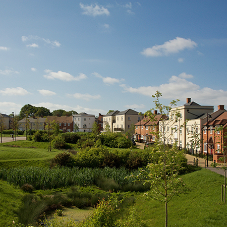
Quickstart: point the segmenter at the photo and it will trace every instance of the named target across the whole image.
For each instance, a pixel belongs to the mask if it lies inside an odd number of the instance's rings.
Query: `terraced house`
[[[104,132],[107,127],[108,127],[111,132],[125,132],[129,130],[131,128],[129,127],[134,127],[135,124],[143,118],[143,116],[139,114],[140,113],[136,111],[131,109],[128,109],[124,111],[113,111],[103,116],[103,124]]]

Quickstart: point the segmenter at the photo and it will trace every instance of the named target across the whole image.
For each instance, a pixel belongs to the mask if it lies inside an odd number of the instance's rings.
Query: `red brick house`
[[[47,120],[45,121],[49,122],[56,121],[59,125],[60,130],[62,130],[64,132],[73,132],[73,117],[71,116],[63,116],[59,117],[55,116],[47,116]]]
[[[134,133],[135,140],[139,141],[140,142],[155,142],[159,128],[159,123],[162,118],[163,120],[163,115],[159,114],[158,115],[156,109],[154,112],[155,115],[154,120],[151,120],[150,117],[146,117],[140,121],[135,124],[135,135]]]
[[[203,148],[204,148],[203,152],[206,153],[208,152],[208,154],[213,155],[213,161],[217,162],[221,162],[219,158],[223,157],[223,152],[225,151],[226,153],[227,149],[227,137],[226,139],[227,133],[227,110],[220,115],[214,119],[205,123],[203,126],[204,126],[203,131]],[[218,107],[224,110],[224,106],[222,105]]]
[[[99,113],[99,116],[95,118],[96,123],[97,123],[99,128],[99,132],[103,131],[103,115]]]

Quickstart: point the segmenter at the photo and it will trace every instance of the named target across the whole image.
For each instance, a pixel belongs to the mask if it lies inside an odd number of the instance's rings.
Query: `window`
[[[207,143],[204,143],[204,153],[207,153]]]
[[[61,126],[61,123],[59,123],[59,126]]]
[[[213,126],[210,126],[210,134],[213,134]]]
[[[70,123],[68,123],[68,126],[70,126]]]
[[[121,121],[123,121],[123,115],[121,118]]]
[[[190,132],[189,127],[187,127],[187,134],[191,133]]]
[[[155,136],[152,136],[152,140],[155,141]]]
[[[198,134],[198,127],[196,127],[196,134]]]
[[[167,126],[167,133],[169,130],[169,126]]]
[[[208,133],[207,132],[207,127],[204,127],[204,134]]]
[[[138,129],[138,126],[136,126],[136,129]]]
[[[66,123],[64,123],[64,126],[66,126]]]
[[[148,130],[148,126],[146,126],[146,130]]]
[[[86,121],[86,118],[84,118],[84,121]]]
[[[129,122],[131,120],[129,116],[128,119]]]
[[[180,126],[180,135],[182,135],[182,128]]]
[[[130,127],[130,125],[128,125],[128,130]]]
[[[143,130],[143,125],[142,128]]]
[[[217,144],[217,153],[220,153],[220,144]]]
[[[138,117],[138,121],[140,121],[140,117]]]

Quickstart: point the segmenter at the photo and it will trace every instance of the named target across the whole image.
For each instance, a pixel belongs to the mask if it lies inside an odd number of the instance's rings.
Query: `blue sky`
[[[37,106],[44,106],[52,111],[58,109],[73,110],[98,115],[98,113],[105,114],[111,109],[121,111],[131,108],[142,113],[154,107],[152,95],[158,90],[163,94],[161,102],[167,104],[174,99],[180,99],[179,105],[184,104],[187,97],[200,104],[213,106],[224,105],[227,109],[227,1],[193,0],[188,1],[172,0],[111,1],[105,0],[90,1],[62,0],[1,0],[0,7],[0,112],[8,114],[14,112],[18,114],[22,106],[29,104]]]

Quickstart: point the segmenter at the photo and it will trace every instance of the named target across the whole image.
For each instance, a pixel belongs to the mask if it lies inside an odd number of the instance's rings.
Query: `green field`
[[[221,201],[221,186],[224,181],[224,177],[215,173],[205,169],[202,169],[191,173],[183,175],[182,177],[187,186],[188,189],[185,193],[173,198],[168,204],[169,224],[168,226],[189,227],[223,227],[227,226],[227,204],[222,202]],[[0,145],[0,168],[5,167],[10,168],[24,166],[48,166],[51,159],[55,157],[58,153],[63,151],[56,150],[49,152],[47,149],[49,143],[36,143],[28,141],[17,141]],[[16,212],[21,205],[22,198],[25,193],[17,186],[13,186],[6,182],[1,180],[0,183],[0,226],[12,226],[12,222],[17,220]],[[141,219],[146,226],[157,227],[163,227],[165,221],[164,204],[148,198],[141,192],[130,192],[130,196],[134,196],[135,200],[134,208],[137,216]],[[54,193],[57,191],[64,194],[69,188],[51,190],[47,193]],[[121,218],[128,217],[128,208],[121,211]],[[46,191],[41,190],[37,191],[34,191],[33,194],[46,194],[48,190]],[[95,192],[92,188],[87,187],[89,192]],[[78,210],[79,209],[74,209],[75,217]],[[123,197],[127,195],[127,193],[122,193]],[[119,193],[111,193],[114,195],[119,195]],[[133,226],[140,226],[139,221],[138,224]],[[70,210],[71,215],[74,210]]]

